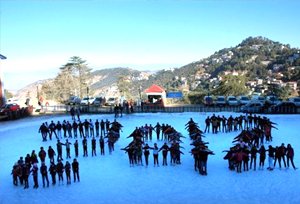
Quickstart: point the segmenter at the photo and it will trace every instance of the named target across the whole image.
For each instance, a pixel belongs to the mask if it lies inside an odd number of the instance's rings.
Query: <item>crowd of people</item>
[[[265,129],[265,131],[270,131],[270,125],[273,125],[268,118],[264,117],[262,117],[259,115],[251,115],[253,114],[242,115],[234,117],[231,114],[227,119],[223,114],[222,116],[213,114],[212,116],[208,116],[205,120],[205,126],[204,133],[212,131],[213,134],[217,134],[219,132],[228,133],[226,132],[239,131],[249,129],[257,128],[260,129]]]
[[[197,123],[193,121],[192,117],[185,125],[185,127],[187,130],[192,141],[191,145],[193,145],[194,146],[191,151],[192,154],[194,159],[194,167],[195,171],[200,171],[198,172],[202,175],[207,175],[207,167],[208,155],[214,155],[213,151],[209,150],[207,144],[209,143],[202,140],[203,135],[203,131],[201,131]]]
[[[264,137],[269,144],[272,140],[271,129],[276,127],[274,126],[275,124],[265,117],[262,118],[258,117],[257,124],[255,122],[252,126],[248,120],[248,125],[247,129],[243,129],[239,135],[234,138],[233,142],[234,146],[223,152],[226,152],[224,159],[228,161],[228,168],[231,170],[235,170],[239,173],[241,173],[243,168],[244,171],[248,171],[250,169],[256,170],[257,164],[257,155],[259,155],[259,170],[264,170],[266,156],[268,156],[268,165],[267,169],[271,171],[276,167],[276,164],[278,164],[280,169],[282,168],[282,160],[285,168],[289,168],[291,162],[293,169],[297,169],[294,164],[294,150],[289,143],[286,147],[284,143],[279,146],[272,146],[270,143],[266,149],[265,144]]]
[[[58,179],[59,184],[64,184],[64,173],[66,177],[67,184],[71,184],[71,172],[73,172],[73,182],[80,181],[79,172],[79,163],[75,157],[72,162],[66,161],[65,165],[60,158],[56,164],[52,156],[51,158],[51,148],[48,154],[50,164],[49,169],[46,164],[46,160],[47,154],[42,146],[37,154],[34,149],[31,154],[27,154],[25,158],[21,156],[17,162],[13,166],[12,172],[13,180],[13,184],[16,186],[21,185],[19,186],[24,186],[24,190],[29,188],[29,178],[31,174],[32,176],[34,185],[33,188],[37,189],[39,186],[39,174],[41,174],[43,187],[49,187],[49,174],[51,177],[52,185],[56,185]],[[40,168],[38,165],[40,162]]]
[[[44,142],[52,140],[55,135],[57,140],[56,147],[56,151],[49,145],[47,152],[42,146],[37,154],[34,150],[23,159],[22,156],[13,166],[12,173],[14,185],[24,185],[25,189],[29,188],[29,176],[32,175],[34,188],[38,188],[39,184],[38,175],[40,174],[42,178],[43,187],[49,187],[49,174],[53,185],[64,182],[64,173],[66,177],[67,184],[71,184],[71,172],[73,172],[73,182],[80,181],[79,174],[79,164],[77,160],[80,146],[78,140],[81,139],[83,157],[88,157],[88,143],[91,142],[91,156],[97,156],[97,141],[99,141],[100,155],[105,155],[105,144],[107,143],[110,155],[114,149],[114,144],[120,137],[120,133],[123,127],[118,121],[98,120],[86,119],[82,121],[78,115],[77,120],[72,113],[72,121],[66,120],[41,124],[39,131]],[[278,165],[281,169],[283,164],[285,168],[289,168],[291,163],[292,169],[297,169],[294,164],[294,150],[289,143],[286,147],[284,143],[279,146],[273,146],[269,144],[265,149],[265,142],[271,143],[272,139],[272,128],[276,128],[274,123],[268,118],[254,115],[241,115],[237,117],[231,117],[217,116],[214,114],[205,119],[205,129],[203,132],[197,123],[191,118],[185,125],[191,140],[193,148],[191,150],[194,160],[194,169],[202,175],[207,175],[207,163],[209,155],[214,155],[213,151],[208,149],[208,142],[203,141],[204,133],[212,131],[213,134],[220,132],[242,131],[239,135],[234,138],[234,146],[227,150],[224,159],[228,160],[228,166],[230,170],[235,170],[239,173],[252,169],[257,170],[257,155],[259,155],[259,160],[258,169],[264,169],[266,156],[268,156],[269,165],[267,169],[272,170]],[[150,152],[152,151],[154,168],[159,166],[159,153],[162,152],[162,166],[168,166],[168,156],[171,165],[181,164],[181,145],[183,136],[173,127],[167,124],[157,122],[155,125],[150,124],[146,124],[136,128],[127,138],[132,138],[132,140],[126,147],[122,148],[128,155],[130,167],[139,165],[148,167]],[[72,145],[74,150],[74,160],[70,163]],[[65,153],[66,162],[63,164],[63,145],[65,148]],[[156,141],[152,146],[147,143],[151,143],[156,136]],[[46,162],[47,156],[49,159],[49,168],[47,167]],[[66,142],[61,142],[63,138]]]
[[[72,122],[64,120],[63,122],[57,121],[55,124],[52,120],[49,124],[46,122],[40,126],[39,131],[41,133],[43,141],[51,140],[54,134],[57,140],[56,147],[56,152],[50,144],[47,151],[42,146],[37,154],[34,149],[31,154],[27,154],[25,158],[21,157],[13,166],[12,172],[13,178],[13,184],[17,186],[19,184],[24,185],[25,189],[29,188],[29,184],[28,179],[31,174],[34,182],[34,188],[39,188],[38,179],[38,175],[40,172],[42,179],[43,187],[49,187],[48,173],[51,175],[52,183],[55,186],[58,176],[58,183],[63,183],[64,179],[64,172],[66,176],[67,184],[71,184],[71,172],[73,172],[74,182],[79,181],[79,165],[77,158],[79,155],[79,144],[78,139],[81,139],[83,156],[84,157],[88,157],[88,143],[90,138],[91,146],[91,156],[97,156],[96,146],[97,148],[97,142],[96,138],[99,138],[100,155],[105,155],[105,146],[106,142],[110,153],[114,151],[114,143],[119,139],[122,126],[120,123],[115,120],[111,122],[108,120],[104,121],[104,120],[92,122],[92,119],[85,119],[84,122],[78,121],[72,117]],[[72,145],[74,148],[74,158],[72,163],[70,163]],[[65,148],[65,154],[66,162],[63,164],[63,145]],[[49,157],[49,169],[46,164],[46,157]],[[74,139],[74,144],[70,143],[72,139]],[[38,163],[41,163],[40,167],[38,167]],[[65,138],[65,142],[61,141]]]
[[[179,149],[181,148],[180,144],[182,135],[174,129],[174,128],[167,124],[166,125],[157,123],[154,129],[151,125],[147,125],[138,127],[126,138],[133,138],[133,141],[128,144],[125,148],[121,148],[128,154],[129,162],[130,166],[132,167],[136,165],[144,165],[143,160],[143,154],[144,156],[145,166],[148,167],[149,163],[149,158],[150,152],[152,149],[154,167],[159,167],[159,153],[162,152],[162,158],[163,156],[162,165],[167,167],[168,163],[167,161],[168,156],[168,152],[170,152],[170,164],[172,165],[181,164],[181,159],[180,155],[184,153]],[[147,142],[148,140],[152,141],[152,133],[148,133],[155,129],[156,127],[157,139],[159,142],[160,136],[160,130],[162,133],[162,137],[165,141],[163,145],[159,148],[157,143],[154,143],[153,147],[149,146]]]

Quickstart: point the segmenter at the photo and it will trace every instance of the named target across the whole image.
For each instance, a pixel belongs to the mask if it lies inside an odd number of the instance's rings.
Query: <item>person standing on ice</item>
[[[156,133],[157,139],[158,141],[160,138],[161,126],[158,121],[157,123],[154,127]]]
[[[260,155],[259,162],[259,168],[263,170],[264,168],[264,164],[266,156],[266,150],[263,144],[258,151]]]
[[[78,122],[79,120],[80,122],[80,110],[81,109],[77,108],[75,109],[76,113]]]
[[[270,170],[273,170],[274,168],[274,164],[275,150],[271,145],[269,145],[269,149],[265,151],[268,151],[269,167],[266,169]]]
[[[46,126],[45,123],[41,123],[43,124],[41,125],[38,132],[41,133],[43,141],[47,141],[47,133],[48,131]]]
[[[144,148],[143,146],[145,161],[146,167],[147,167],[149,163],[149,159],[150,151],[149,150],[150,148],[148,144],[145,144]]]
[[[75,183],[77,178],[78,182],[80,181],[79,172],[79,164],[77,160],[75,158],[72,163],[72,168],[74,179],[74,181]]]
[[[93,124],[92,119],[89,120],[90,136],[93,137],[94,137],[94,122]]]
[[[49,187],[49,185],[48,172],[47,167],[43,161],[40,168],[40,172],[42,176],[43,187],[45,187],[45,180],[47,183],[47,187]]]
[[[65,170],[67,182],[67,184],[71,184],[71,166],[69,162],[67,160],[64,169],[65,167]]]
[[[105,135],[105,123],[103,119],[102,119],[100,123],[100,129],[101,133],[100,134],[101,136]],[[99,136],[99,135],[98,134],[98,136]]]
[[[153,148],[151,147],[149,148],[153,150],[154,165],[155,167],[157,165],[159,168],[159,163],[158,158],[159,148],[157,147],[157,143],[154,143],[154,147]]]
[[[29,188],[29,184],[28,180],[30,173],[30,163],[26,163],[22,165],[22,175],[24,182],[24,189],[25,189]]]
[[[167,156],[169,149],[169,145],[168,147],[167,143],[163,143],[165,144],[158,150],[161,151],[162,149],[163,161],[163,165],[162,163],[163,167],[165,164],[167,167]]]
[[[20,166],[18,163],[15,163],[13,167],[11,175],[12,173],[13,177],[13,184],[16,186],[18,186],[18,174],[21,167]]]
[[[286,150],[287,162],[287,166],[289,169],[289,161],[291,161],[292,166],[294,169],[295,170],[297,169],[294,164],[294,150],[291,145],[292,144],[288,144]]]
[[[33,188],[38,188],[39,187],[38,182],[38,168],[37,163],[34,163],[32,168],[31,171],[33,176],[34,186]]]
[[[71,106],[70,113],[72,120],[75,120],[75,109],[76,108],[72,107]]]
[[[67,130],[69,139],[70,138],[72,138],[72,125],[68,120],[67,122],[66,126]]]
[[[105,154],[105,142],[103,136],[100,136],[99,142],[100,146],[100,154],[103,155]]]
[[[67,123],[64,119],[62,124],[63,134],[64,138],[68,137],[67,136]]]
[[[50,140],[52,140],[52,136],[53,132],[54,134],[58,140],[58,137],[55,130],[56,128],[56,126],[54,122],[53,123],[53,119],[49,125],[49,129],[50,131],[49,136]]]
[[[40,151],[39,151],[38,155],[41,161],[41,162],[45,162],[46,156],[46,152],[43,147],[40,147]]]
[[[252,163],[254,163],[254,170],[256,170],[256,162],[257,154],[258,150],[257,150],[256,146],[253,145],[250,151],[251,158],[250,165],[250,170],[252,167]]]
[[[59,160],[56,166],[56,170],[58,175],[59,184],[61,181],[63,184],[63,178],[64,166],[61,160]]]
[[[88,137],[89,137],[89,128],[90,124],[88,120],[86,118],[84,122],[83,123],[83,124],[85,131],[85,135],[83,136]]]
[[[51,146],[49,146],[48,151],[48,156],[50,160],[50,162],[53,162],[54,160],[55,152]]]
[[[283,142],[279,148],[279,155],[283,162],[284,164],[285,169],[286,167],[286,162],[285,158],[286,154],[286,146],[285,148],[284,144]]]
[[[205,120],[206,127],[205,128],[204,133],[208,132],[209,134],[210,126],[211,121],[209,116],[207,116],[207,118]]]
[[[56,183],[56,178],[57,168],[54,162],[55,161],[51,161],[49,169],[49,172],[51,176],[52,180],[52,185],[55,185]]]
[[[61,140],[57,140],[57,145],[56,143],[57,148],[57,152],[58,156],[57,154],[57,160],[63,160],[62,155],[62,145],[65,145],[59,141]]]
[[[91,141],[92,151],[92,156],[97,156],[96,153],[96,140],[94,136],[93,137]]]
[[[84,158],[86,156],[88,156],[87,145],[87,140],[85,136],[83,140],[82,141],[83,149],[84,155],[83,153]]]
[[[72,125],[73,132],[74,136],[74,138],[77,138],[78,133],[77,135],[78,123],[76,121],[75,119]]]
[[[75,157],[78,157],[79,153],[78,149],[79,147],[78,140],[76,140],[74,144],[75,153]]]
[[[78,126],[80,138],[84,137],[84,127],[83,129],[84,124],[80,121],[78,122]]]
[[[66,150],[66,156],[67,160],[69,158],[71,158],[70,153],[71,144],[68,140],[67,138],[66,140],[66,144],[65,142]]]
[[[56,125],[57,132],[57,136],[58,138],[56,139],[60,138],[61,139],[62,138],[61,134],[62,126],[59,120]]]
[[[95,127],[96,137],[98,137],[99,136],[100,124],[97,118],[95,122]]]

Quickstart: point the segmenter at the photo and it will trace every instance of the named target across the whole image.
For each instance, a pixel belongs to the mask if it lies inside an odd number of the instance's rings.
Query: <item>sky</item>
[[[35,81],[54,77],[59,73],[59,68],[73,56],[78,56],[87,61],[88,65],[95,70],[103,68],[128,67],[140,70],[156,70],[180,67],[187,64],[209,56],[220,49],[237,46],[242,40],[250,36],[262,36],[295,47],[300,47],[299,34],[300,27],[297,26],[298,12],[300,1],[294,0],[239,0],[102,0],[0,0],[0,53],[8,58],[0,62],[2,76],[5,88],[9,90],[17,90]]]

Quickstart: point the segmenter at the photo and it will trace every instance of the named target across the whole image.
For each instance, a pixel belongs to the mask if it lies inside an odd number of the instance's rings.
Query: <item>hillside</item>
[[[168,91],[183,91],[187,93],[198,90],[205,90],[210,86],[212,90],[219,85],[221,77],[225,75],[235,73],[235,74],[245,76],[248,81],[260,79],[269,80],[277,80],[281,83],[292,81],[297,82],[299,88],[300,76],[300,50],[297,48],[292,48],[287,43],[287,45],[262,37],[249,37],[234,47],[224,49],[217,51],[209,57],[190,63],[179,68],[165,69],[155,72],[143,72],[130,68],[110,68],[92,71],[90,79],[90,91],[92,95],[103,95],[107,96],[118,95],[124,95],[128,97],[138,98],[140,89],[142,91],[154,83],[162,86]],[[20,90],[18,95],[23,95],[34,90],[24,88]]]
[[[300,77],[300,50],[268,39],[263,37],[249,37],[236,46],[231,48],[225,48],[216,52],[209,57],[186,65],[176,69],[170,70],[163,70],[150,78],[155,82],[159,82],[167,87],[176,89],[181,87],[179,86],[183,84],[182,79],[185,79],[187,84],[192,85],[196,81],[200,81],[199,85],[201,86],[201,81],[206,81],[223,75],[227,72],[232,72],[234,71],[247,76],[248,80],[253,80],[259,78],[266,78],[272,74],[281,73],[282,77],[279,79],[285,82],[290,81],[299,81]],[[189,88],[190,91],[197,87]]]

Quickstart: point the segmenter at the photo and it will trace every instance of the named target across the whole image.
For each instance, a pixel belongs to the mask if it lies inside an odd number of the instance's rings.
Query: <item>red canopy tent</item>
[[[161,87],[155,84],[154,84],[149,87],[149,88],[144,91],[146,93],[148,101],[147,102],[147,103],[152,104],[162,105],[163,106],[165,98],[166,98],[166,94],[165,90]]]

